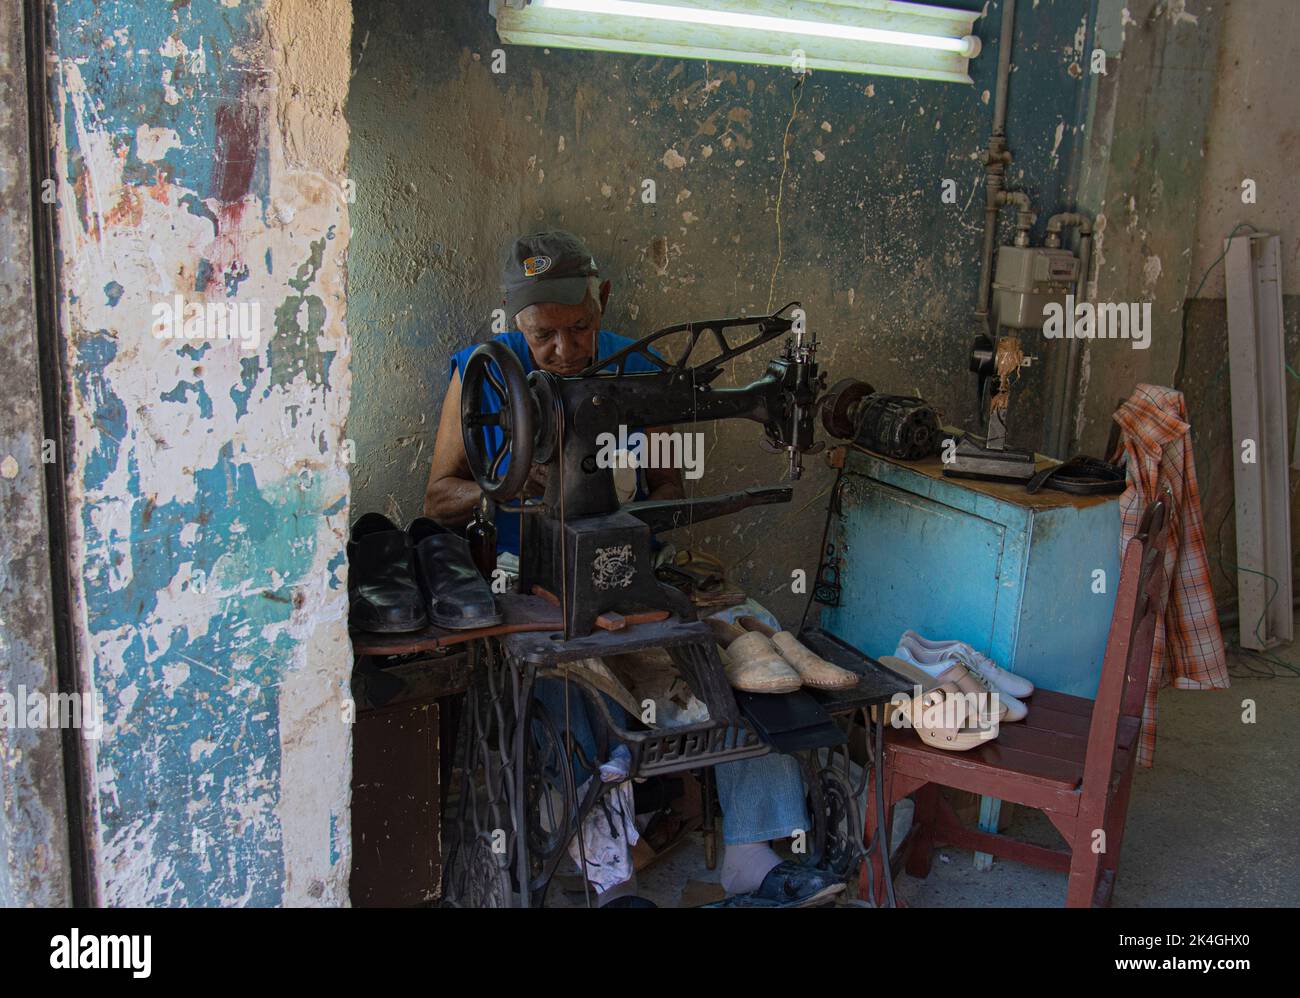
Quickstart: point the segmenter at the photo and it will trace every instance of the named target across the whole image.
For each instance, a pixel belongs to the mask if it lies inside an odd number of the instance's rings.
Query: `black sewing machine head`
[[[516,355],[499,342],[486,342],[471,355],[462,375],[461,415],[465,448],[471,470],[482,491],[500,506],[520,495],[533,463],[550,466],[543,503],[525,507],[520,583],[525,593],[539,588],[558,598],[565,609],[566,637],[589,634],[598,615],[667,608],[651,565],[651,534],[730,513],[752,505],[789,501],[792,491],[788,485],[711,498],[636,502],[619,506],[607,443],[652,428],[735,417],[762,423],[767,447],[788,451],[792,480],[801,474],[801,454],[822,449],[814,440],[814,417],[825,378],[817,370],[815,338],[805,329],[803,311],[793,302],[772,315],[686,323],[658,330],[570,378],[539,370],[526,375]],[[782,353],[770,362],[763,376],[745,387],[725,388],[714,384],[727,362],[782,335],[790,336]],[[673,363],[652,350],[653,344],[680,335],[685,348]],[[710,359],[691,367],[690,360],[702,341],[717,349]],[[629,372],[628,359],[636,354],[655,370]],[[727,330],[753,330],[749,338],[732,345]],[[489,411],[487,391],[495,392],[500,410]]]

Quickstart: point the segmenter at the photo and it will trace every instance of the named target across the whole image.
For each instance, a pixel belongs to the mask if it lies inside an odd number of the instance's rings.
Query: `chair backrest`
[[[1171,496],[1167,490],[1146,508],[1139,529],[1125,548],[1116,598],[1089,735],[1082,790],[1085,797],[1105,796],[1111,776],[1121,717],[1140,718],[1144,708],[1157,623],[1165,608],[1167,589],[1165,555]]]

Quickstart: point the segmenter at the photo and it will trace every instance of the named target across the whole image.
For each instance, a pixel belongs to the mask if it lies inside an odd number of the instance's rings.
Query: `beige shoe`
[[[920,696],[913,696],[902,704],[892,705],[889,716],[891,725],[911,727],[926,744],[949,751],[967,751],[991,740],[997,736],[997,722],[991,722],[982,709],[972,714],[970,694],[973,690],[960,687],[957,681],[964,677],[956,670],[946,670],[942,677],[936,677],[912,664],[892,656],[885,656],[880,659],[882,665],[906,679],[921,690]],[[982,707],[986,701],[976,700]]]
[[[966,703],[965,693],[950,683],[944,684],[912,700],[912,710],[909,716],[913,728],[923,742],[937,748],[950,751],[967,751],[980,746],[996,736],[996,729],[984,726],[973,726],[963,723]]]
[[[974,697],[974,702],[979,705],[980,725],[985,726],[994,723],[991,708],[997,702],[997,724],[1007,719],[1008,706],[999,696],[995,696],[986,684],[977,676],[973,674],[963,665],[956,663],[937,677],[940,683],[950,683],[969,698]]]
[[[955,662],[937,676],[917,665],[895,656],[883,656],[879,661],[889,669],[926,691],[932,690],[946,683],[950,684],[963,694],[973,694],[981,708],[980,727],[986,727],[994,722],[990,710],[992,700],[989,689],[961,663]],[[1006,719],[1008,712],[1008,706],[999,695],[998,704],[997,724]]]
[[[779,654],[799,674],[804,686],[824,690],[840,690],[856,688],[860,678],[857,674],[826,661],[806,647],[790,631],[776,631],[753,616],[743,616],[736,619],[739,625],[752,633],[759,633],[767,636]]]
[[[985,724],[982,716],[971,716],[969,695],[952,681],[940,681],[929,673],[904,660],[885,654],[879,663],[912,683],[914,690],[920,687],[920,697],[907,697],[902,703],[890,704],[889,721],[895,728],[910,727],[925,744],[950,752],[966,752],[979,747],[997,737],[997,724]]]
[[[748,632],[725,622],[709,619],[708,623],[721,647],[725,674],[733,688],[749,692],[775,694],[794,692],[804,684],[800,676],[784,659],[766,635],[756,632]]]
[[[858,674],[826,661],[805,646],[789,631],[781,631],[771,638],[773,644],[783,657],[799,674],[805,686],[826,690],[841,690],[857,688],[860,678]]]

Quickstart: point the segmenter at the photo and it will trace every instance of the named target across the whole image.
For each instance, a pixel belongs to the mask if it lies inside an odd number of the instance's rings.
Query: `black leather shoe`
[[[412,558],[407,535],[386,517],[377,513],[366,513],[354,524],[348,548],[349,571],[350,625],[359,630],[378,633],[398,633],[423,629],[428,623],[424,602],[412,571]]]
[[[784,907],[805,907],[823,903],[844,890],[845,884],[842,877],[830,872],[817,869],[792,860],[787,860],[780,863],[767,874],[758,889],[752,893],[760,899],[773,902]]]
[[[502,619],[492,595],[490,585],[482,576],[473,561],[467,540],[426,517],[418,517],[408,525],[407,532],[415,552],[415,574],[426,601],[429,618],[435,626],[456,630],[472,629],[500,624]]]
[[[790,860],[780,863],[767,874],[757,890],[748,893],[734,895],[701,907],[734,908],[794,908],[811,907],[828,902],[845,889],[844,877]]]

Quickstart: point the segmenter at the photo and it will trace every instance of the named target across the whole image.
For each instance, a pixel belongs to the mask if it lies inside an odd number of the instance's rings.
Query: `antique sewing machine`
[[[803,310],[793,302],[770,316],[689,322],[660,329],[569,378],[538,370],[526,375],[517,357],[501,343],[487,342],[474,351],[463,372],[461,411],[465,448],[472,473],[483,492],[499,506],[521,495],[533,463],[550,466],[542,502],[509,508],[523,513],[519,587],[524,594],[541,591],[558,598],[563,611],[565,640],[590,634],[598,617],[608,614],[626,616],[668,607],[652,567],[652,534],[721,516],[755,505],[790,501],[790,486],[753,489],[725,496],[619,504],[610,461],[601,454],[609,439],[650,428],[740,417],[762,424],[767,448],[788,451],[791,480],[800,477],[801,455],[822,449],[814,440],[814,416],[825,379],[816,366],[816,338],[806,330]],[[742,387],[721,387],[717,382],[728,361],[786,334],[790,338],[759,379]],[[675,363],[665,360],[653,347],[679,335],[685,345]],[[627,362],[635,354],[649,361],[657,370],[630,373]],[[499,411],[489,411],[489,393],[495,393]],[[692,355],[714,354],[692,367]]]
[[[629,774],[639,779],[694,770],[707,774],[713,766],[779,751],[800,753],[810,805],[809,861],[851,876],[865,856],[884,871],[885,890],[892,891],[887,839],[863,836],[857,801],[868,787],[849,775],[847,745],[854,724],[861,720],[876,758],[883,758],[883,725],[871,722],[870,706],[888,703],[904,682],[818,627],[800,631],[800,638],[818,654],[863,676],[857,689],[815,696],[806,689],[780,695],[733,692],[711,630],[681,592],[657,580],[652,566],[652,535],[758,505],[791,501],[792,487],[782,485],[705,498],[620,503],[612,465],[602,448],[622,434],[735,417],[760,423],[767,448],[788,453],[790,479],[800,478],[802,455],[821,450],[813,426],[826,383],[816,364],[816,345],[795,302],[769,316],[691,322],[660,329],[570,378],[539,370],[526,375],[516,355],[497,341],[474,351],[462,372],[461,414],[466,454],[475,481],[502,514],[522,517],[519,593],[501,599],[518,603],[545,593],[560,605],[564,631],[530,628],[473,642],[458,766],[464,781],[448,816],[446,895],[459,905],[482,906],[541,903],[573,832],[615,783],[592,779],[577,789],[564,762],[583,750],[568,735],[567,714],[578,697],[594,719],[595,765],[618,743],[630,751]],[[659,725],[613,710],[584,661],[643,651],[665,652],[707,710],[707,718],[680,725]],[[718,382],[729,361],[786,335],[786,344],[756,381],[727,388]],[[520,497],[534,463],[547,466],[546,489],[540,502],[504,505]],[[564,713],[552,712],[533,695],[540,681],[563,681]],[[504,826],[508,839],[504,853],[489,845],[482,830]],[[674,362],[655,351],[680,336]]]

